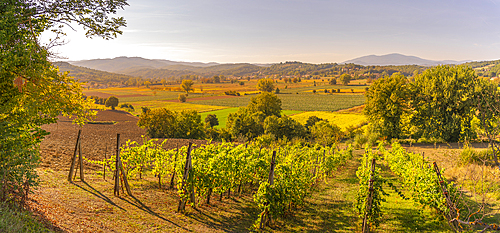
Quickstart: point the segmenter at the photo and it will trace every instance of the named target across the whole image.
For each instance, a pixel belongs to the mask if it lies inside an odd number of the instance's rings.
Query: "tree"
[[[214,128],[212,127],[219,125],[219,122],[217,116],[214,114],[208,114],[205,119],[205,121],[206,125],[210,127],[210,128]]]
[[[264,134],[273,134],[276,138],[281,139],[285,137],[289,139],[302,137],[305,135],[305,131],[304,127],[300,123],[293,119],[287,116],[278,117],[273,115],[266,118],[264,122]]]
[[[342,134],[343,134],[341,130],[337,125],[328,123],[329,122],[323,120],[318,122],[310,129],[312,137],[314,138],[320,143],[326,146],[330,146],[337,142],[342,136]]]
[[[316,116],[309,116],[307,120],[305,126],[307,130],[308,130],[318,122],[323,120],[325,120]]]
[[[274,94],[269,92],[265,92],[255,97],[252,97],[249,104],[247,105],[249,111],[253,113],[258,112],[262,112],[266,117],[269,116],[274,115],[278,117],[281,116],[281,109],[282,111],[281,104],[282,106],[281,100]]]
[[[344,85],[348,85],[350,82],[352,78],[351,75],[350,75],[346,73],[342,74],[339,78],[339,81]]]
[[[25,200],[30,186],[36,185],[37,176],[35,169],[40,160],[38,148],[41,141],[48,132],[42,129],[42,125],[56,122],[59,114],[75,117],[74,122],[81,124],[90,118],[93,112],[89,110],[92,100],[83,98],[81,84],[69,77],[67,73],[60,74],[48,59],[51,55],[50,48],[61,43],[59,37],[64,31],[64,25],[75,24],[82,25],[86,31],[88,37],[99,36],[110,40],[122,32],[118,29],[125,24],[125,20],[121,18],[109,18],[109,14],[113,13],[127,5],[126,0],[118,0],[109,5],[105,1],[90,0],[86,1],[52,0],[36,1],[10,0],[0,3],[0,91],[0,184],[0,202]],[[49,29],[55,31],[57,36],[51,40],[51,44],[43,45],[39,43],[41,34]]]
[[[220,77],[216,75],[214,77],[213,75],[213,79],[212,77],[214,83],[220,83],[221,81],[221,77]]]
[[[337,83],[337,79],[335,78],[333,78],[329,80],[329,84],[332,85],[336,85]]]
[[[203,124],[200,116],[195,110],[186,110],[179,112],[171,111],[165,108],[159,108],[150,110],[140,116],[138,124],[141,128],[146,128],[148,136],[155,138],[174,138],[197,139],[203,139],[205,135]]]
[[[257,84],[257,89],[264,92],[272,92],[275,88],[274,84],[274,80],[270,79],[260,79]]]
[[[193,91],[195,89],[193,88],[194,82],[191,80],[183,80],[181,84],[181,87],[188,95],[189,91]]]
[[[263,123],[266,117],[264,113],[259,111],[255,112],[250,111],[247,107],[240,107],[236,113],[230,113],[227,120],[226,126],[229,130],[234,138],[241,136],[239,135],[246,137],[247,139],[251,139],[256,137],[264,133]]]
[[[105,107],[111,107],[113,111],[114,109],[115,111],[115,107],[117,107],[119,103],[119,102],[118,98],[114,96],[110,96],[106,101],[105,103]]]
[[[428,138],[442,139],[448,142],[455,142],[461,139],[469,139],[474,137],[474,133],[471,129],[471,122],[474,115],[473,111],[475,107],[473,103],[474,98],[477,76],[473,69],[464,65],[458,66],[444,66],[442,65],[425,70],[422,74],[415,76],[415,81],[412,85],[412,104],[411,106],[414,110],[412,120],[413,124],[418,128],[421,135]]]
[[[365,114],[373,125],[375,130],[381,135],[390,138],[400,138],[402,135],[402,119],[409,109],[409,89],[406,77],[399,73],[395,73],[389,77],[382,78],[375,80],[366,93],[366,103],[364,111]]]

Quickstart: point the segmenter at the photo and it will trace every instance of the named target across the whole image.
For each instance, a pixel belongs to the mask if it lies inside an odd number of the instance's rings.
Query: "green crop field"
[[[288,110],[305,111],[336,111],[361,105],[365,103],[365,96],[361,94],[278,94],[278,96],[282,102],[282,109]],[[250,96],[243,96],[236,98],[234,98],[193,101],[194,104],[222,106],[235,107],[247,106],[250,100],[254,95]]]
[[[299,113],[290,117],[296,120],[302,124],[306,124],[307,119],[311,116],[316,116],[320,118],[328,120],[331,123],[333,123],[338,126],[343,130],[350,126],[354,125],[358,125],[367,121],[367,117],[362,114],[350,113],[339,113],[327,112],[316,111],[312,112],[307,112]]]

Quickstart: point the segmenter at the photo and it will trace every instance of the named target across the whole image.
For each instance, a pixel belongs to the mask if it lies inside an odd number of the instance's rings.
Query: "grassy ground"
[[[20,210],[15,207],[10,207],[4,203],[0,203],[0,232],[10,233],[25,232],[53,232],[48,229],[34,217],[33,218],[32,213],[24,210]]]

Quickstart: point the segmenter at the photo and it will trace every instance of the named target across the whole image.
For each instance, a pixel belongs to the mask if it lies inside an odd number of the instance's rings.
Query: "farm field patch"
[[[278,94],[278,98],[280,98],[282,102],[282,109],[288,110],[305,111],[337,111],[343,109],[345,109],[364,104],[365,100],[365,96],[360,94],[333,94],[329,95],[309,94]],[[206,100],[191,102],[196,104],[235,107],[247,106],[253,96],[246,95],[248,96],[242,96],[235,98],[226,99]]]
[[[306,124],[308,118],[312,116],[316,116],[320,118],[328,120],[331,123],[333,123],[338,126],[343,130],[350,126],[355,126],[367,121],[367,118],[363,114],[347,113],[324,112],[318,111],[311,112],[307,112],[299,113],[290,117],[296,120],[302,124]]]
[[[173,111],[190,110],[195,110],[199,112],[202,112],[218,110],[228,108],[224,106],[203,105],[199,104],[171,102],[154,100],[152,101],[145,101],[129,102],[134,106],[134,110],[133,114],[138,115],[142,112],[141,107],[147,107],[152,109],[157,108],[166,108]]]

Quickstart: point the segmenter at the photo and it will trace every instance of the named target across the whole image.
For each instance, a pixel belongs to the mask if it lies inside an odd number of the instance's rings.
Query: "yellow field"
[[[322,112],[320,111],[315,111],[311,112],[304,112],[299,114],[293,115],[290,117],[296,120],[302,124],[306,124],[307,119],[311,116],[316,116],[320,118],[328,120],[331,123],[333,123],[340,127],[343,130],[350,126],[354,125],[355,126],[367,121],[367,118],[363,114],[347,113]]]

